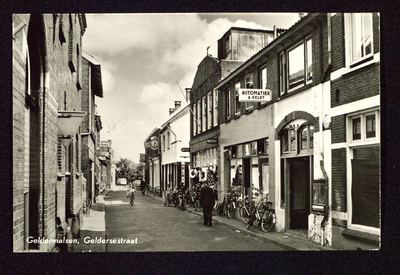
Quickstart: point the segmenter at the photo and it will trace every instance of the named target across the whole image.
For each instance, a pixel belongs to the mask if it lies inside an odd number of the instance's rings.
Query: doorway
[[[289,172],[288,186],[289,194],[289,229],[308,229],[308,216],[310,213],[310,157],[306,157],[293,158],[287,160],[288,164]]]

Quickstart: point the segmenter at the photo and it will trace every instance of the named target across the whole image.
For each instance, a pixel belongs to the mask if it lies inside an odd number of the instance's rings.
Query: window
[[[213,93],[214,93],[213,97],[214,101],[213,107],[214,105],[214,111],[213,115],[214,119],[213,118],[214,126],[217,126],[218,124],[218,90],[214,90]]]
[[[197,105],[195,102],[193,105],[193,111],[192,116],[193,118],[192,123],[193,131],[193,135],[194,137],[197,133],[197,117],[196,119],[197,113]]]
[[[351,132],[349,140],[355,142],[362,142],[362,141],[375,139],[378,137],[376,121],[379,114],[376,110],[375,112],[358,115],[350,117]]]
[[[201,133],[202,127],[201,112],[201,101],[200,99],[197,103],[197,122],[198,128],[197,133]]]
[[[262,67],[260,70],[259,79],[260,79],[260,83],[259,85],[260,89],[267,89],[267,69],[266,67]],[[261,102],[261,104],[264,104],[268,102],[266,102]]]
[[[166,147],[165,144],[165,135],[162,135],[162,140],[163,150],[164,152]]]
[[[226,119],[229,119],[231,116],[231,92],[229,88],[226,91],[225,95],[226,99],[225,97],[226,105]]]
[[[307,125],[300,129],[300,138],[299,136],[300,142],[300,149],[301,151],[313,149],[313,140],[314,126],[312,125]]]
[[[280,94],[283,95],[290,92],[311,82],[313,78],[312,59],[312,42],[311,38],[307,38],[286,52],[281,53],[280,58]]]
[[[166,139],[167,146],[168,151],[170,148],[171,143],[170,138],[170,133],[168,130],[167,135],[167,141]]]
[[[245,77],[245,88],[250,89],[254,88],[253,81],[253,74],[250,74]],[[257,103],[255,102],[245,102],[246,109],[250,109],[254,107]]]
[[[207,111],[206,96],[203,96],[202,99],[202,130],[203,132],[207,130]]]
[[[212,120],[213,110],[212,102],[213,98],[211,90],[208,94],[207,98],[208,98],[207,102],[208,110],[208,114],[207,123],[208,127],[206,128],[211,129],[213,126]]]
[[[353,115],[348,117],[347,122],[347,126],[348,140],[347,144],[348,152],[347,156],[348,160],[347,186],[348,220],[348,226],[350,229],[357,230],[374,234],[379,234],[380,220],[381,216],[380,209],[380,139],[379,110],[375,110]]]
[[[372,55],[373,52],[372,47],[373,43],[372,22],[372,13],[353,13],[349,15],[347,32],[348,30],[349,44],[350,62],[353,63],[359,61],[365,57]]]
[[[241,114],[240,113],[240,108],[239,95],[240,83],[236,83],[235,86],[235,96],[234,94],[235,102],[235,115]]]

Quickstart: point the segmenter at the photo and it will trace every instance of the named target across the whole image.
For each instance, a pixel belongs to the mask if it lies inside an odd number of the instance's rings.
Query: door
[[[290,160],[289,184],[290,190],[290,229],[308,228],[308,216],[310,212],[310,176],[309,157],[304,157],[302,158],[297,158]]]

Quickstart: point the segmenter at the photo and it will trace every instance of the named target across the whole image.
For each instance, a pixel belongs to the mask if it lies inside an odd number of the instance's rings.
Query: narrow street
[[[112,244],[107,244],[107,252],[145,251],[153,252],[162,251],[278,251],[282,251],[283,249],[242,234],[238,233],[226,226],[216,223],[211,227],[203,225],[202,217],[188,212],[184,212],[172,207],[164,207],[162,202],[151,195],[142,195],[139,190],[136,194],[136,198],[133,207],[129,203],[129,198],[125,197],[127,191],[111,191],[105,199],[105,210],[106,234],[108,239],[121,240],[137,240],[137,243],[124,244],[120,243]]]

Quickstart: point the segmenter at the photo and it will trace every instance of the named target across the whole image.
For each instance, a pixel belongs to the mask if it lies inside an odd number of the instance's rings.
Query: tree
[[[126,178],[128,182],[132,182],[135,180],[139,179],[139,177],[143,175],[143,164],[141,163],[137,164],[126,158],[120,158],[120,160],[116,162],[116,171],[117,179],[120,178]]]

